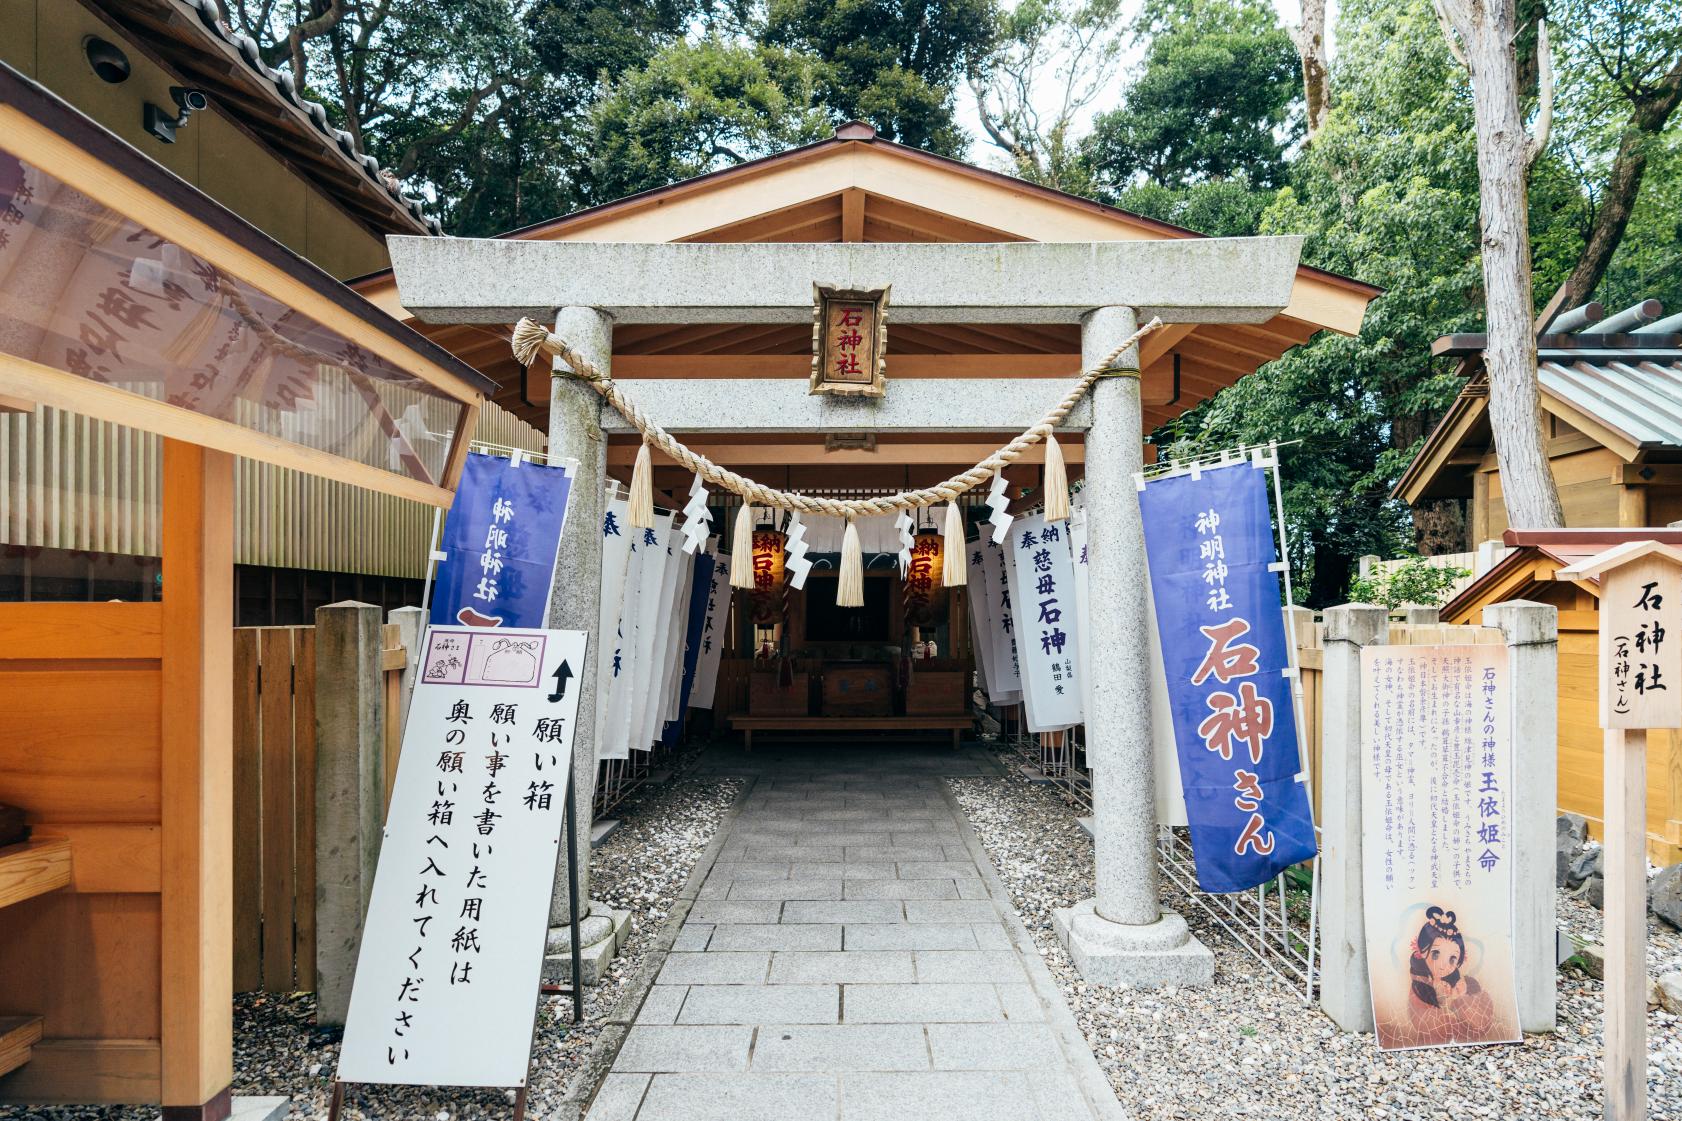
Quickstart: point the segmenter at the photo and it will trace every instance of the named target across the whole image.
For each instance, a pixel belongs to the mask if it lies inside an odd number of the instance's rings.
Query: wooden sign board
[[[885,392],[886,313],[890,288],[867,291],[835,289],[814,285],[814,359],[809,392],[882,397]]]
[[[1682,636],[1671,634],[1668,626],[1682,610],[1682,568],[1666,556],[1651,553],[1605,572],[1601,578],[1599,646],[1599,672],[1600,722],[1605,729],[1682,728]]]

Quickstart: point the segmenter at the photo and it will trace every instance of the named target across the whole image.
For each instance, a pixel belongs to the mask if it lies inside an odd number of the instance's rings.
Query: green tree
[[[711,171],[828,135],[836,124],[833,112],[820,102],[824,66],[811,56],[789,50],[705,39],[694,44],[679,41],[655,55],[645,67],[629,72],[610,86],[589,113],[584,146],[591,154],[580,189],[589,199],[603,201]]]
[[[876,0],[769,0],[762,41],[823,60],[819,81],[821,99],[839,118],[867,120],[884,138],[954,156],[963,155],[969,139],[954,118],[954,88],[981,65],[998,31],[999,18],[995,0],[909,0],[900,4]]]
[[[1241,177],[1257,188],[1273,188],[1284,182],[1287,150],[1301,135],[1299,60],[1292,39],[1266,0],[1150,0],[1134,26],[1146,49],[1141,71],[1125,87],[1121,106],[1098,117],[1082,149],[1097,182],[1115,191],[1140,180],[1168,187],[1183,187],[1199,181]]]

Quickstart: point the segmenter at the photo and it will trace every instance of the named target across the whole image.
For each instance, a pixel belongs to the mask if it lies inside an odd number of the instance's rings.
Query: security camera
[[[177,130],[184,126],[193,113],[207,109],[209,105],[208,95],[202,90],[188,87],[172,86],[169,92],[179,112],[173,115],[151,102],[144,104],[143,123],[146,131],[162,142],[173,144]]]

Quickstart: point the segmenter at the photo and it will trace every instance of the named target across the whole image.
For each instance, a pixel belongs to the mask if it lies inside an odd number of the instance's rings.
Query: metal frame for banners
[[[1307,907],[1304,915],[1300,887],[1292,882],[1291,870],[1252,890],[1227,894],[1204,893],[1197,886],[1195,863],[1186,829],[1158,826],[1158,854],[1160,870],[1249,953],[1285,980],[1302,983],[1304,999],[1312,1001],[1317,981],[1320,859],[1318,852],[1310,863]],[[1245,446],[1187,460],[1172,460],[1146,468],[1146,478],[1198,473],[1202,470],[1248,461],[1260,469],[1270,470],[1279,558],[1272,568],[1281,575],[1287,631],[1288,670],[1295,713],[1299,754],[1298,781],[1304,784],[1312,806],[1311,777],[1307,766],[1306,723],[1301,675],[1298,663],[1294,602],[1277,450],[1301,440]],[[1321,830],[1318,822],[1313,826],[1318,840]]]

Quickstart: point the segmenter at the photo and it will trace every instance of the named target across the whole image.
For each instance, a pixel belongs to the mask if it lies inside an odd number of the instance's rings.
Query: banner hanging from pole
[[[1022,702],[1021,671],[1013,633],[1014,622],[1008,572],[1003,548],[984,533],[977,544],[981,551],[984,580],[976,590],[978,594],[984,590],[987,597],[986,607],[991,629],[990,638],[992,654],[988,664],[990,684],[995,691],[989,695],[994,704],[1007,705]]]
[[[473,452],[466,457],[461,480],[446,520],[439,564],[431,594],[431,624],[540,628],[545,626],[557,555],[569,503],[572,475],[565,466],[541,466],[521,456],[509,457]]]
[[[1075,601],[1076,577],[1066,524],[1049,524],[1043,514],[1016,519],[1006,543],[1010,551],[1011,596],[1015,605],[1014,626],[1029,730],[1034,733],[1060,731],[1082,722],[1082,668],[1077,666],[1078,635],[1082,627]]]
[[[725,645],[731,598],[729,579],[731,556],[715,552],[713,573],[710,581],[700,637],[695,679],[689,702],[692,708],[712,710],[714,703],[718,674]]]
[[[1152,590],[1199,886],[1208,893],[1227,893],[1254,887],[1317,853],[1310,803],[1301,776],[1297,723],[1265,469],[1246,462],[1149,480],[1139,495]]]

